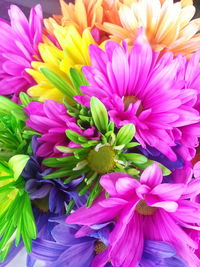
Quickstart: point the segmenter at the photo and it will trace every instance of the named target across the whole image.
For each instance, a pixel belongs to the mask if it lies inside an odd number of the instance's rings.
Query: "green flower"
[[[20,176],[26,164],[29,159],[29,156],[23,155],[16,155],[9,160],[8,163],[4,161],[0,161],[0,199],[1,203],[0,208],[0,239],[1,237],[0,246],[0,262],[4,261],[14,241],[16,246],[20,243],[21,236],[28,253],[30,253],[32,249],[32,239],[35,239],[37,236],[37,232],[34,217],[32,211],[31,202],[28,193],[25,192],[25,184],[24,179]]]
[[[81,176],[85,177],[77,189],[80,196],[84,194],[90,189],[90,194],[87,203],[88,208],[103,189],[102,188],[99,182],[101,175],[111,172],[125,172],[134,175],[135,179],[139,179],[140,169],[144,168],[148,162],[148,159],[143,155],[135,153],[129,153],[129,149],[140,145],[136,142],[132,142],[135,132],[135,128],[133,124],[128,124],[117,130],[114,126],[114,123],[109,121],[108,114],[105,107],[97,98],[93,97],[91,100],[90,108],[91,118],[93,123],[100,133],[100,140],[89,140],[85,137],[80,135],[73,131],[67,129],[66,134],[69,139],[75,143],[79,144],[80,148],[73,148],[58,146],[57,149],[65,153],[70,153],[71,155],[61,158],[51,158],[43,160],[43,164],[49,167],[60,168],[45,177],[46,179],[59,178],[63,178],[67,177],[64,181],[64,183],[68,183],[73,180],[78,178]]]
[[[30,146],[31,136],[36,133],[30,133],[26,130],[26,117],[21,106],[4,97],[0,96],[0,160],[9,160],[9,158],[17,154],[25,154],[30,153]]]

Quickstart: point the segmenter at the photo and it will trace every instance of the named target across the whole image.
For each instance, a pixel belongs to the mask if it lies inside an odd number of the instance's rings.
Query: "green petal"
[[[80,90],[80,86],[87,85],[88,85],[88,82],[85,77],[83,73],[77,70],[78,69],[71,68],[70,71],[70,78],[75,88],[76,88],[77,94],[82,94]]]
[[[106,133],[108,129],[108,114],[106,109],[102,102],[97,98],[96,97],[92,97],[90,102],[90,106],[93,120],[94,120],[94,123],[98,130],[102,133]]]
[[[143,164],[147,162],[148,160],[146,157],[140,154],[136,153],[125,153],[127,154],[123,154],[123,158],[124,157],[128,160],[132,162],[134,163],[132,164]]]
[[[66,134],[69,139],[74,142],[79,144],[83,144],[89,142],[87,141],[89,140],[84,137],[71,130],[66,130]]]
[[[14,180],[17,180],[21,174],[28,161],[30,158],[29,156],[25,155],[18,155],[14,156],[10,159],[8,163],[9,167],[13,170],[14,178]]]
[[[23,110],[23,108],[7,98],[2,96],[0,96],[0,111],[3,111],[7,113],[11,113],[18,119],[22,121],[26,121],[27,118]]]
[[[63,78],[52,71],[46,68],[40,68],[40,70],[48,80],[50,82],[65,95],[71,99],[74,103],[73,96],[75,96],[77,94],[76,90],[65,80]]]
[[[127,124],[125,125],[121,128],[120,129],[117,135],[116,140],[116,145],[120,145],[124,144],[125,145],[129,143],[133,138],[135,134],[135,126],[132,124]]]

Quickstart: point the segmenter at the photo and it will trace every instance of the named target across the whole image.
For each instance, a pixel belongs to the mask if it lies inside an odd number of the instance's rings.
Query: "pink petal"
[[[157,186],[149,193],[159,196],[161,200],[175,201],[179,199],[184,192],[186,188],[185,184],[161,184]]]
[[[135,188],[139,186],[139,182],[131,177],[132,176],[123,173],[115,172],[117,173],[112,173],[104,175],[101,178],[100,183],[105,190],[107,191],[110,196],[124,196],[124,197],[134,192]]]
[[[113,219],[118,216],[119,211],[120,211],[123,206],[119,205],[111,208],[106,208],[102,206],[97,203],[98,204],[92,204],[94,205],[90,208],[82,207],[70,215],[68,217],[66,220],[67,223],[72,224],[92,225],[105,222]]]
[[[158,202],[151,205],[153,207],[161,208],[167,211],[168,212],[175,212],[177,210],[178,206],[179,205],[175,202],[171,201],[164,201],[162,202]]]
[[[161,169],[160,168],[158,165],[159,164],[154,163],[146,168],[143,172],[141,176],[140,181],[143,184],[145,184],[153,188],[154,187],[157,185],[161,184],[163,178]]]
[[[109,259],[109,250],[107,249],[105,250],[99,254],[95,256],[92,262],[91,267],[104,267],[108,261]]]
[[[135,266],[139,263],[140,259],[143,249],[143,243],[142,220],[142,216],[137,213],[134,214],[134,209],[128,209],[123,211],[119,218],[113,231],[110,236],[110,243],[111,247],[109,255],[111,261],[114,266]]]

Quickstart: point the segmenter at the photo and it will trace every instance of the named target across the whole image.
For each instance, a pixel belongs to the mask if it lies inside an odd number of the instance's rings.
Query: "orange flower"
[[[69,3],[68,5],[64,0],[60,0],[62,14],[61,16],[57,16],[53,15],[54,19],[50,18],[45,20],[45,25],[47,29],[51,32],[52,32],[53,28],[52,24],[56,22],[62,26],[67,26],[70,24],[74,24],[81,35],[85,29],[89,27],[93,28],[94,27],[96,23],[102,23],[103,21],[103,12],[102,1],[104,0],[75,0],[75,4]]]
[[[112,10],[109,15],[110,21],[102,24],[98,23],[96,25],[102,30],[107,32],[112,40],[119,42],[126,40],[130,46],[132,45],[139,28],[143,27],[149,41],[155,50],[159,51],[163,49],[172,51],[176,54],[180,52],[183,54],[190,54],[200,48],[200,34],[196,34],[200,29],[200,19],[191,20],[195,13],[195,8],[192,4],[192,0],[182,0],[181,2],[175,3],[171,0],[119,0],[114,2],[111,0],[106,1],[112,5]],[[114,11],[115,17],[111,16]]]

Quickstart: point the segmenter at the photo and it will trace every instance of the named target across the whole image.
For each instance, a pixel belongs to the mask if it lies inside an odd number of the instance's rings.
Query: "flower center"
[[[100,174],[106,173],[113,170],[115,166],[115,160],[114,162],[115,157],[115,153],[114,149],[110,146],[103,146],[97,151],[96,151],[93,149],[89,152],[87,160],[88,160],[88,166],[94,171]]]
[[[146,216],[153,215],[155,213],[156,209],[155,207],[148,206],[145,201],[146,200],[140,200],[136,206],[136,210],[139,214],[144,215],[148,215]]]
[[[33,202],[38,209],[42,212],[45,213],[49,211],[49,204],[48,206],[49,201],[49,197],[47,196],[41,199],[34,199]]]
[[[107,247],[103,242],[99,241],[97,241],[95,245],[95,248],[94,249],[96,254],[99,254],[104,251]]]
[[[133,104],[137,102],[139,99],[135,96],[125,96],[123,99],[125,111],[126,111],[131,103],[133,103]],[[140,105],[137,111],[136,115],[138,115],[142,112],[143,108],[141,104]]]

